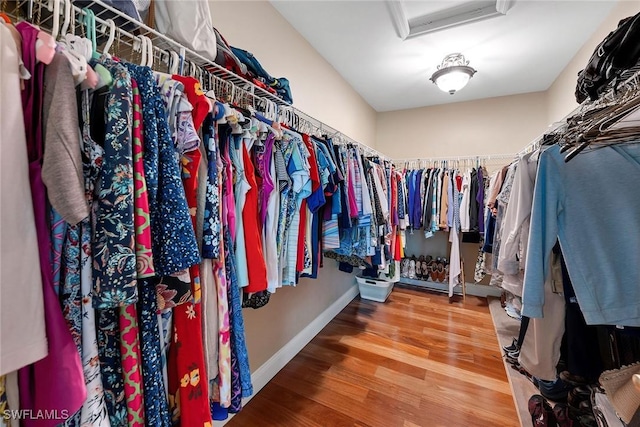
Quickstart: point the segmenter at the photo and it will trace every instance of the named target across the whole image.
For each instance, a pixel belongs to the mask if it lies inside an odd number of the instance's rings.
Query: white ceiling
[[[411,38],[403,41],[396,32],[388,5],[385,1],[283,1],[271,0],[274,6],[376,111],[380,112],[546,90],[609,13],[616,1],[576,0],[572,1],[530,0],[515,0],[506,15],[467,24]],[[445,55],[457,52],[464,54],[472,66],[478,71],[466,87],[453,96],[440,91],[429,79]],[[465,2],[456,0],[440,1],[403,0],[403,6],[408,19]]]

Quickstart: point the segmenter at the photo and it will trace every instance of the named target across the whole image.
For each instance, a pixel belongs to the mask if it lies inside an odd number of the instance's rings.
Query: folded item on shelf
[[[154,5],[155,25],[158,31],[208,59],[212,61],[216,58],[217,52],[216,36],[212,26],[210,9],[208,1],[196,0],[155,0]]]
[[[88,0],[73,0],[73,3],[80,8],[87,7],[92,10],[103,19],[112,19],[118,27],[122,28],[127,31],[131,31],[137,27],[134,23],[119,16],[115,13],[106,9],[96,2]],[[102,0],[102,3],[119,11],[127,15],[133,20],[140,22],[141,18],[135,3],[131,0]]]
[[[217,51],[214,57],[214,62],[224,68],[243,77],[247,77],[247,66],[244,64],[236,57],[227,41],[218,30],[214,26],[213,30],[215,35]]]
[[[233,53],[246,67],[249,73],[259,80],[264,82],[267,86],[275,90],[276,94],[285,101],[290,104],[293,102],[288,79],[283,77],[277,78],[272,77],[262,66],[256,57],[252,53],[242,49],[231,46],[231,49]]]
[[[576,101],[580,103],[589,98],[593,101],[597,99],[604,88],[624,71],[635,66],[640,58],[640,13],[632,17],[626,18],[620,21],[617,28],[613,31],[596,47],[585,68],[579,72],[575,95]]]

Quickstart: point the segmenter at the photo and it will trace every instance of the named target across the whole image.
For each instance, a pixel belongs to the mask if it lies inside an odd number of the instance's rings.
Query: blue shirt
[[[640,326],[640,237],[640,144],[609,146],[582,153],[566,164],[558,146],[547,149],[540,157],[534,193],[530,234],[525,273],[522,315],[530,317],[542,317],[544,301],[544,281],[549,274],[551,250],[558,238],[579,305],[587,323],[632,326]]]

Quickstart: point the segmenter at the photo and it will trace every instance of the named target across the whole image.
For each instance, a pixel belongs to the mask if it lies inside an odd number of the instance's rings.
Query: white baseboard
[[[502,289],[494,286],[482,285],[471,283],[466,283],[466,294],[469,295],[483,297],[490,297],[488,296],[501,297]],[[449,283],[444,283],[414,279],[400,278],[399,284],[419,287],[441,292],[448,292],[449,287]],[[462,287],[458,285],[454,287],[454,294],[462,294]]]
[[[334,318],[358,295],[359,291],[357,284],[354,284],[351,288],[326,309],[260,367],[251,374],[253,386],[254,394],[250,397],[243,399],[243,406],[254,396],[296,355]],[[213,427],[222,427],[232,418],[232,414],[226,421],[214,421]]]

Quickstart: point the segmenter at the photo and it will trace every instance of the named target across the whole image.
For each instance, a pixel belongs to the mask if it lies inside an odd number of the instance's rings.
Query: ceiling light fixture
[[[439,89],[452,95],[467,85],[470,79],[477,71],[469,66],[469,62],[461,53],[454,53],[446,56],[431,77],[430,80],[437,85]]]

